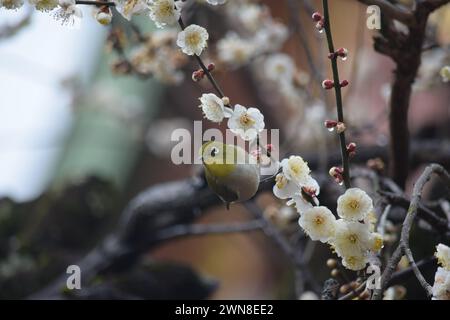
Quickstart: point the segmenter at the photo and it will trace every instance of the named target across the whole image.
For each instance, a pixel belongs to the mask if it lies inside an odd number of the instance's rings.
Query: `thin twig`
[[[326,34],[329,53],[332,54],[331,61],[336,99],[336,104],[338,119],[339,122],[345,123],[344,118],[341,87],[340,82],[339,73],[337,63],[337,55],[334,54],[335,50],[332,36],[330,19],[329,15],[328,0],[323,0],[324,20],[324,27]],[[343,172],[343,181],[346,188],[350,188],[351,186],[350,178],[349,157],[347,150],[346,144],[346,140],[345,131],[339,133],[340,146],[341,152]]]
[[[223,91],[220,87],[216,80],[215,80],[213,76],[206,66],[202,59],[198,55],[194,54],[194,57],[197,62],[201,68],[204,72],[211,84],[218,94],[220,98],[223,98],[225,95]],[[186,27],[181,17],[180,17],[178,21],[179,25],[183,31]]]

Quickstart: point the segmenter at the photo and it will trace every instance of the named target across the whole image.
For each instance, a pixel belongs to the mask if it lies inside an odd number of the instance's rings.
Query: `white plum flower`
[[[299,220],[299,224],[305,231],[312,240],[318,240],[325,243],[334,236],[336,224],[336,218],[329,209],[323,206],[317,206],[319,207],[314,207],[302,213]]]
[[[442,78],[443,82],[449,82],[450,80],[450,66],[444,66],[442,69],[441,67],[440,74]]]
[[[135,15],[143,13],[148,12],[149,9],[147,0],[112,0],[115,4],[115,6],[117,10],[125,19],[130,20],[131,20],[132,16]]]
[[[264,121],[264,117],[261,113],[257,108],[247,108],[241,105],[237,104],[234,108],[232,115],[228,121],[228,126],[231,131],[235,134],[241,136],[241,138],[247,141],[251,141],[255,139],[259,133],[264,129],[265,125]]]
[[[370,234],[369,239],[369,247],[370,251],[377,253],[382,249],[384,245],[384,241],[383,236],[379,233],[374,232]]]
[[[29,0],[29,3],[34,6],[37,10],[45,12],[51,11],[57,7],[59,3],[58,0]]]
[[[447,246],[442,244],[438,244],[436,247],[436,251],[435,255],[438,260],[438,262],[442,267],[448,271],[450,271],[450,247]]]
[[[267,78],[273,81],[285,83],[291,83],[294,77],[296,67],[294,62],[291,57],[285,54],[279,53],[280,54],[275,54],[267,58],[265,62],[264,69]]]
[[[338,198],[337,205],[337,212],[340,217],[348,220],[355,221],[363,220],[373,209],[373,203],[371,198],[362,190],[358,188],[350,188],[342,195]]]
[[[24,2],[23,0],[0,0],[0,8],[3,8],[11,10],[15,10],[23,6]]]
[[[248,62],[252,57],[254,53],[255,49],[252,43],[247,40],[242,38],[234,32],[228,32],[226,36],[217,42],[217,51],[219,60],[223,62],[232,66],[240,66]]]
[[[259,53],[269,52],[273,52],[279,50],[288,37],[289,33],[287,27],[281,23],[272,21],[267,23],[255,34],[253,42],[255,47],[258,48]]]
[[[432,288],[433,298],[433,300],[450,300],[450,271],[447,270],[443,268],[439,267],[435,275],[435,280],[434,284]]]
[[[276,197],[280,199],[286,199],[294,197],[295,194],[299,191],[299,187],[292,181],[287,179],[283,173],[280,173],[276,175],[275,180],[275,184],[273,188],[273,192]]]
[[[367,225],[357,222],[350,221],[346,221],[342,219],[338,219],[336,223],[336,228],[334,238],[330,241],[336,252],[339,256],[344,257],[357,256],[365,252],[367,252],[370,247],[370,233]]]
[[[212,5],[218,5],[225,4],[227,0],[206,0],[207,2],[208,3]]]
[[[246,3],[241,5],[235,10],[235,14],[239,20],[240,23],[249,31],[254,33],[255,32],[262,29],[267,16],[267,7],[259,4],[253,3]]]
[[[307,163],[303,159],[302,157],[298,156],[291,156],[287,159],[282,159],[281,164],[283,172],[288,179],[292,180],[298,184],[302,186],[307,185],[312,182],[311,180],[310,173],[311,171]]]
[[[180,17],[181,13],[181,1],[167,0],[151,0],[149,3],[150,18],[153,20],[158,28],[163,28],[164,26],[173,24],[177,22]]]
[[[183,31],[179,32],[177,40],[177,44],[182,50],[185,54],[190,55],[194,55],[200,56],[203,50],[203,49],[207,47],[207,40],[209,39],[209,35],[206,29],[198,25],[192,24],[185,28]]]
[[[76,4],[76,0],[59,0],[59,7],[52,13],[55,19],[61,22],[61,24],[67,26],[71,28],[78,28],[80,24],[82,16],[82,12],[80,8]]]
[[[204,114],[207,119],[213,122],[219,123],[225,118],[229,118],[232,114],[232,110],[224,105],[223,100],[214,94],[210,93],[208,94],[203,94],[199,99],[201,103],[200,107]]]
[[[363,252],[358,252],[360,253],[356,253],[343,257],[342,262],[343,266],[351,270],[356,271],[364,269],[368,263],[367,254]]]

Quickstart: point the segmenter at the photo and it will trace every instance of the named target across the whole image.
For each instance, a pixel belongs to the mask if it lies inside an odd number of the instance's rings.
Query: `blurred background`
[[[92,19],[92,8],[84,6],[81,27],[75,31],[64,26],[47,14],[26,6],[16,10],[0,10],[0,298],[24,298],[40,290],[82,257],[116,228],[122,211],[130,200],[143,190],[160,183],[193,177],[200,169],[190,165],[175,165],[170,161],[172,131],[177,128],[193,129],[193,121],[202,119],[198,96],[212,90],[207,81],[193,82],[190,74],[198,68],[194,61],[184,58],[178,63],[183,79],[163,81],[145,73],[145,66],[139,64],[139,37],[158,31],[147,16],[134,16],[131,26],[117,13],[111,26],[102,26]],[[220,63],[215,46],[234,26],[233,17],[227,10],[196,3],[186,19],[207,27],[210,33],[211,53],[203,59],[217,63],[216,78],[233,103],[258,107],[265,114],[266,128],[279,128],[283,151],[315,159],[315,169],[326,175],[329,155],[336,154],[336,141],[323,130],[322,123],[334,110],[333,97],[323,93],[309,63],[302,41],[306,41],[315,64],[325,75],[329,74],[324,37],[316,31],[307,11],[303,6],[289,7],[285,1],[267,0],[257,2],[266,5],[273,20],[285,27],[287,35],[280,45],[243,66]],[[291,298],[295,295],[293,267],[285,255],[269,238],[258,232],[182,238],[164,243],[144,255],[151,268],[188,267],[215,285],[209,298],[218,299],[242,299]],[[360,159],[359,163],[378,158],[387,161],[386,149],[388,142],[387,103],[394,64],[390,59],[375,52],[372,47],[373,31],[367,29],[365,6],[351,0],[330,1],[336,45],[348,47],[349,59],[340,65],[341,78],[350,80],[351,86],[344,93],[344,102],[352,139],[372,153]],[[449,141],[449,89],[439,79],[439,69],[450,57],[447,48],[425,52],[419,79],[416,83],[410,113],[410,126],[414,139],[431,138],[438,142]],[[284,92],[282,86],[264,79],[259,63],[273,50],[289,54],[296,64],[298,87],[296,92]],[[243,206],[237,205],[229,212],[222,206],[211,207],[196,223],[209,223],[245,221],[249,214]],[[305,250],[315,250],[310,262],[318,284],[330,277],[325,261],[332,254],[320,243],[306,243]],[[435,14],[437,39],[446,47],[450,38],[450,9],[448,5]],[[257,200],[269,217],[273,211],[280,220],[281,202],[268,192],[259,195]],[[288,222],[277,222],[279,227],[293,237],[298,233],[291,230],[297,219],[284,207]],[[300,19],[303,30],[297,31],[292,19]],[[321,8],[320,1],[312,1],[313,8]],[[203,129],[215,126],[203,120]],[[406,186],[410,191],[414,173]],[[117,49],[124,45],[125,53]]]

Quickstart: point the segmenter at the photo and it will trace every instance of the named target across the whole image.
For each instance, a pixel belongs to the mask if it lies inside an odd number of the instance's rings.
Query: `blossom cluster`
[[[383,245],[383,237],[374,231],[374,216],[372,199],[362,190],[358,188],[351,188],[338,198],[337,205],[337,211],[338,219],[326,206],[320,206],[317,197],[320,191],[317,181],[311,177],[311,171],[305,161],[299,156],[292,156],[281,161],[282,172],[276,176],[276,183],[273,188],[274,195],[281,199],[289,199],[288,205],[294,204],[300,216],[299,224],[308,236],[313,240],[329,244],[338,256],[342,258],[342,265],[351,270],[362,270],[368,262],[371,254],[380,251]]]
[[[168,84],[179,84],[184,78],[184,73],[180,70],[187,62],[186,56],[181,53],[176,45],[177,33],[174,29],[159,29],[154,31],[146,37],[145,41],[141,41],[141,43],[130,52],[130,61],[131,65],[136,72],[141,75],[152,76],[160,81],[160,82]]]
[[[434,300],[450,300],[450,247],[440,244],[436,248],[435,256],[436,256],[440,265],[437,270],[435,277],[435,281],[432,290]]]
[[[217,53],[219,61],[231,67],[239,67],[249,62],[256,57],[269,54],[278,51],[287,39],[288,35],[288,30],[285,25],[273,19],[267,7],[261,4],[255,3],[248,1],[232,1],[227,4],[226,9],[226,13],[232,25],[236,27],[235,29],[240,31],[231,31],[225,35],[226,36],[217,42]]]

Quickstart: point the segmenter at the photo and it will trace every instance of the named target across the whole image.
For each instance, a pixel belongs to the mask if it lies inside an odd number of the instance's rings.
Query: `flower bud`
[[[334,259],[331,258],[327,260],[326,263],[328,268],[332,269],[337,267],[337,261],[338,260]]]
[[[317,22],[321,21],[322,19],[323,21],[323,16],[318,12],[314,12],[312,15],[312,19]]]
[[[328,129],[333,129],[337,126],[338,122],[335,120],[326,120],[324,123],[325,127]]]
[[[209,63],[207,67],[207,69],[210,73],[211,72],[215,69],[215,64],[213,63]]]
[[[196,82],[200,81],[202,78],[203,80],[203,78],[205,74],[203,70],[196,70],[198,71],[194,71],[192,75],[192,80]]]
[[[95,19],[102,25],[108,25],[111,23],[112,19],[112,13],[109,7],[105,6],[104,6],[99,9],[99,10],[95,15]]]
[[[336,278],[337,277],[338,277],[340,273],[338,269],[337,270],[336,268],[331,271],[331,276]]]
[[[341,48],[339,49],[334,53],[338,56],[344,61],[347,59],[348,55],[348,50],[345,48]]]
[[[348,144],[347,147],[347,151],[350,152],[355,152],[356,150],[356,143],[352,142]]]
[[[329,175],[334,178],[335,182],[339,184],[342,184],[343,182],[343,169],[338,167],[332,167],[329,171]]]
[[[334,86],[334,81],[330,80],[331,79],[327,79],[322,82],[322,86],[323,88],[328,90],[333,88]]]
[[[350,157],[354,157],[356,153],[356,143],[352,142],[353,143],[349,143],[346,148],[347,150],[347,152]]]
[[[230,99],[229,98],[225,96],[225,97],[222,98],[222,103],[223,101],[224,105],[229,105],[230,103]]]
[[[340,85],[341,87],[345,87],[348,86],[349,82],[348,80],[345,80],[341,81]]]
[[[346,130],[346,126],[343,122],[339,122],[336,126],[336,130],[338,134],[342,133]]]

